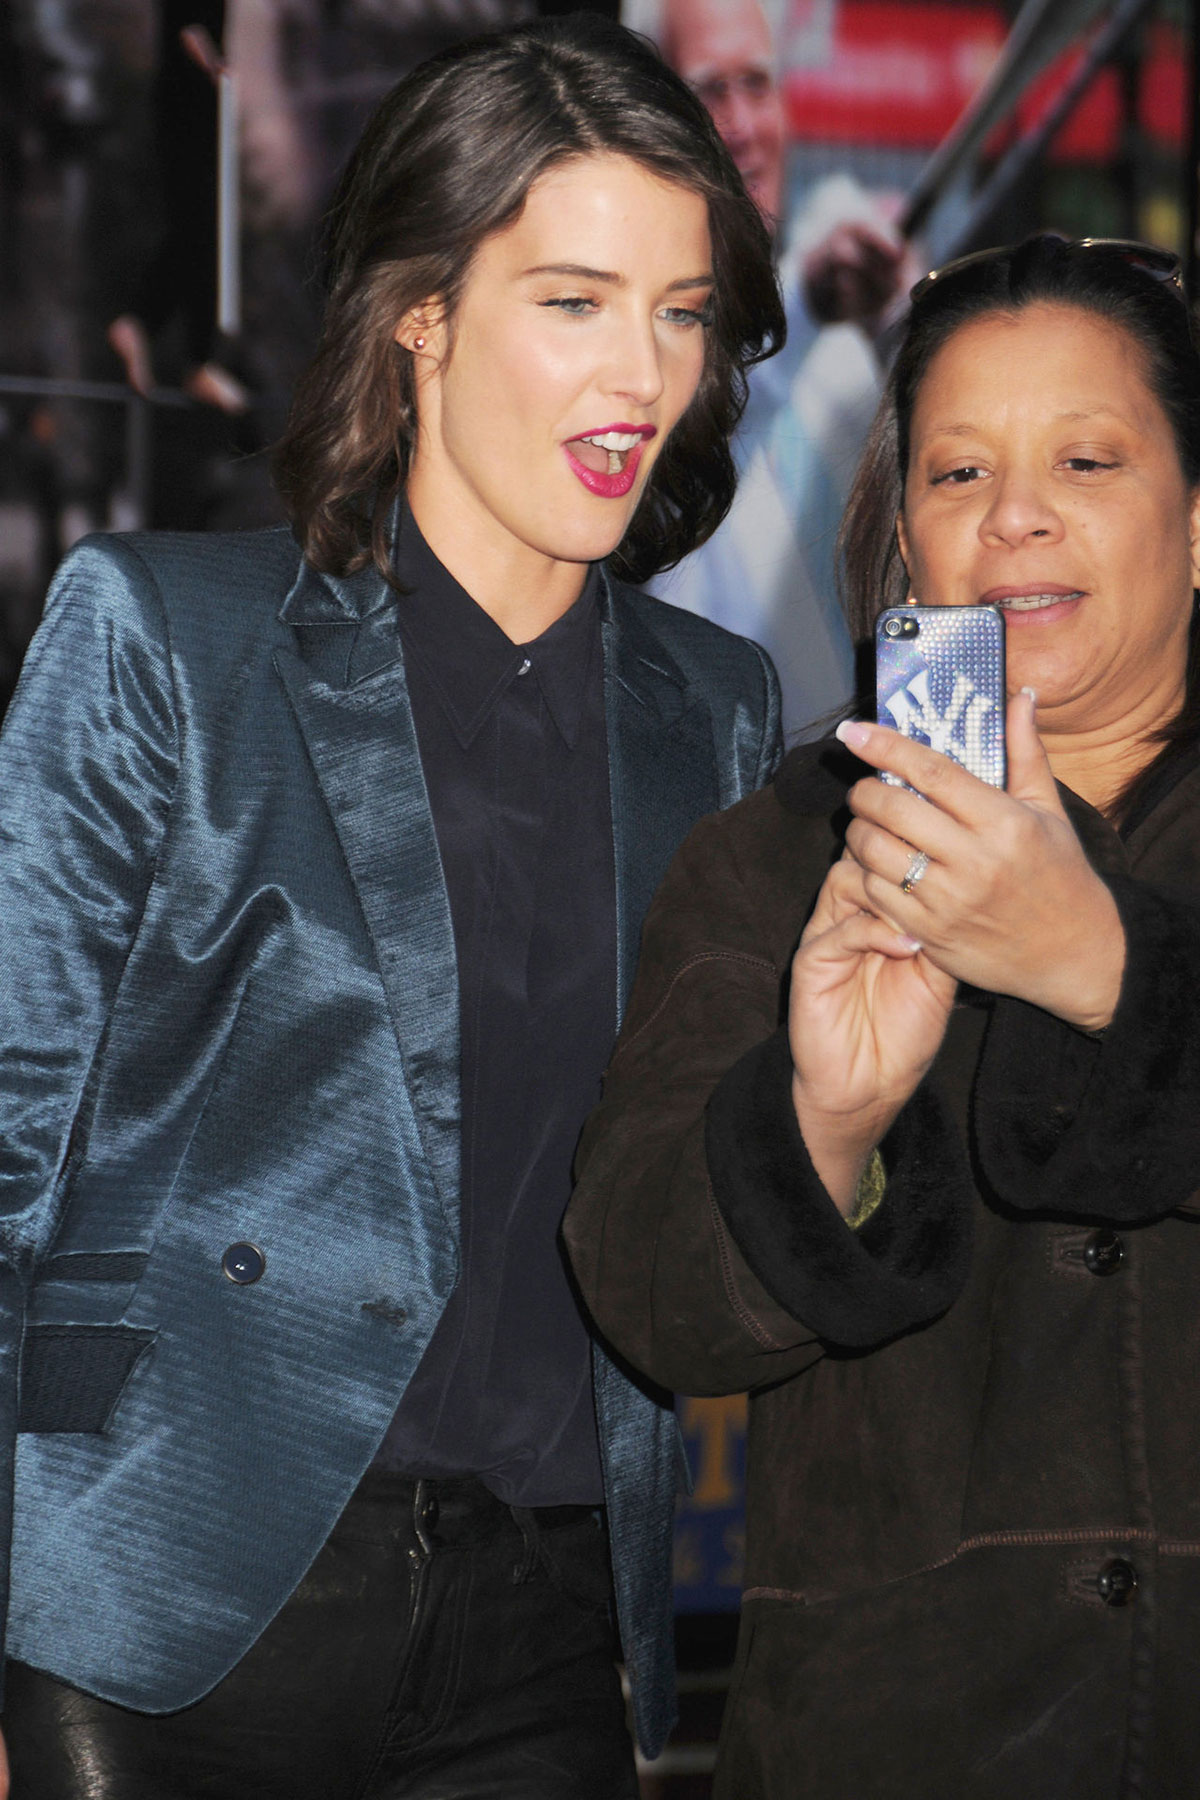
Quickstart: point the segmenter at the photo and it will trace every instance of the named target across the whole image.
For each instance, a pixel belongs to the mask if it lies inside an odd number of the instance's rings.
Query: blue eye
[[[542,306],[560,309],[570,316],[584,316],[595,308],[596,302],[589,298],[575,295],[556,297],[540,302]]]
[[[709,301],[699,308],[669,307],[663,309],[663,316],[668,322],[686,327],[698,326],[704,328],[711,326],[715,315],[713,304]]]

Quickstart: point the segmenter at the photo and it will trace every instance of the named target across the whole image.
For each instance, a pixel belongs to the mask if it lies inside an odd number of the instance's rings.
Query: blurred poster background
[[[1017,8],[967,0],[796,0],[782,38],[783,82],[793,143],[793,178],[800,189],[831,169],[851,171],[866,182],[904,188],[916,178],[927,156],[950,130],[996,62]],[[993,242],[1048,224],[1074,235],[1128,235],[1181,245],[1187,216],[1183,174],[1191,121],[1188,8],[1181,1],[1148,7],[1113,62],[1100,72],[1042,159],[993,220]],[[1008,119],[991,134],[975,177],[1041,120],[1083,59],[1089,39],[1083,33],[1020,98]]]

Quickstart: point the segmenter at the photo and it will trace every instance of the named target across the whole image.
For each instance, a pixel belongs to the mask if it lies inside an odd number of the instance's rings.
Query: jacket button
[[[1130,1562],[1122,1558],[1113,1558],[1102,1567],[1096,1579],[1097,1590],[1107,1606],[1120,1607],[1130,1604],[1134,1598],[1138,1580],[1136,1570]]]
[[[1105,1276],[1113,1274],[1121,1267],[1125,1257],[1123,1241],[1118,1234],[1110,1229],[1101,1229],[1093,1233],[1087,1241],[1083,1253],[1086,1266],[1094,1275]]]
[[[266,1257],[255,1245],[240,1241],[227,1248],[221,1259],[222,1271],[230,1281],[238,1285],[248,1285],[257,1282],[265,1272]]]

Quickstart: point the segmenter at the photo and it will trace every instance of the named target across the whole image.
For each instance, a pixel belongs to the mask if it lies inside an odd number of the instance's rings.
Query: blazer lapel
[[[640,616],[639,603],[606,580],[603,624],[605,681],[616,876],[619,1008],[623,1013],[633,978],[644,916],[672,855],[697,819],[720,806],[720,786],[709,705],[702,696],[692,696],[678,667]]]
[[[459,1003],[452,922],[416,739],[396,620],[396,598],[372,568],[346,580],[323,577],[305,563],[279,614],[294,629],[296,649],[282,648],[274,655],[335,827],[371,935],[421,1137],[446,1217],[457,1232],[459,1183]]]

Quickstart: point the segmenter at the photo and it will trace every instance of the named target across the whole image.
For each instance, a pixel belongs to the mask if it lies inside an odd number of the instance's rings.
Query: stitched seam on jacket
[[[752,640],[746,639],[757,655],[762,686],[762,706],[763,728],[760,738],[754,786],[755,791],[761,789],[772,774],[780,759],[774,753],[779,733],[769,733],[768,721],[770,713],[771,683],[768,671],[770,667],[769,660],[763,648]]]
[[[988,1547],[1046,1547],[1082,1543],[1156,1543],[1155,1533],[1143,1528],[1114,1526],[1110,1528],[1070,1528],[1057,1532],[1022,1529],[980,1534],[965,1539],[948,1555],[876,1584],[813,1597],[801,1590],[755,1586],[744,1590],[743,1600],[760,1599],[780,1600],[806,1605],[851,1598],[858,1594],[880,1591],[918,1576],[948,1567],[969,1552]],[[1176,1545],[1159,1547],[1176,1553],[1200,1554],[1199,1543],[1186,1552]]]
[[[147,885],[143,916],[153,887],[157,879],[182,775],[183,756],[180,727],[180,707],[169,614],[156,573],[141,552],[133,545],[125,544],[124,549],[140,566],[154,593],[156,605],[162,620],[164,659],[170,686],[172,735],[175,757],[174,779],[164,808],[163,827],[151,866],[151,878]]]
[[[743,1300],[738,1290],[728,1247],[728,1240],[711,1185],[707,1182],[707,1195],[722,1272],[723,1282],[728,1300],[740,1322],[761,1347],[768,1350],[780,1350],[790,1347],[776,1338],[759,1322]]]
[[[776,971],[769,959],[753,956],[747,953],[722,951],[712,951],[698,954],[678,968],[653,1011],[625,1041],[626,1046],[637,1042],[641,1035],[654,1024],[667,1004],[680,980],[694,969],[710,962],[731,962],[765,970],[773,975]]]
[[[107,1049],[108,1034],[120,1000],[130,960],[134,954],[159,875],[182,774],[182,757],[179,698],[168,612],[157,576],[141,553],[127,542],[122,546],[126,554],[139,565],[154,596],[154,604],[161,621],[163,658],[170,687],[171,739],[174,761],[173,777],[163,810],[161,830],[152,856],[136,924],[125,947],[120,970],[71,1106],[71,1120],[62,1154],[51,1183],[51,1224],[42,1253],[34,1255],[34,1265],[41,1266],[52,1252],[70,1202],[79,1165],[87,1154],[78,1152],[77,1134],[84,1109],[95,1098],[92,1085]],[[93,1106],[88,1114],[87,1127],[91,1129]],[[110,560],[120,568],[119,555]]]

